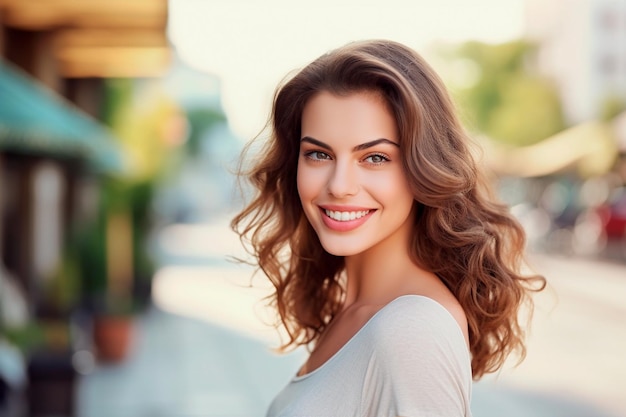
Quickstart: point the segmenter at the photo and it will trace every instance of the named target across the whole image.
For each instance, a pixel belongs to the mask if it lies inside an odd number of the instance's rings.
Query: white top
[[[471,417],[470,404],[472,380],[470,355],[462,332],[457,322],[445,308],[430,298],[414,295],[406,295],[395,299],[377,312],[345,345],[321,366],[308,374],[294,377],[273,401],[267,413],[267,417],[347,417],[351,416],[368,417]]]

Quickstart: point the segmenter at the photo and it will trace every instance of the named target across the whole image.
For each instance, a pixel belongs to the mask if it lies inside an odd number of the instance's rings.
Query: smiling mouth
[[[371,210],[353,211],[336,211],[324,209],[324,213],[330,218],[336,221],[345,222],[362,218],[371,212]]]

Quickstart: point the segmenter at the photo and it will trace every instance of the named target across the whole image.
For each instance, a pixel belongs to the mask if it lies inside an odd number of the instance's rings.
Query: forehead
[[[308,136],[325,141],[341,140],[345,142],[364,141],[380,138],[386,138],[397,142],[397,128],[395,120],[387,104],[381,94],[377,92],[367,91],[355,92],[343,95],[334,94],[327,91],[322,91],[313,96],[304,107],[302,119],[301,137]]]

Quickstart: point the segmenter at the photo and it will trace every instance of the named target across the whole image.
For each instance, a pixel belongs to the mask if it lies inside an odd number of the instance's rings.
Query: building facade
[[[563,103],[564,115],[568,124],[576,124],[600,118],[608,101],[614,100],[626,102],[626,0],[526,0],[526,36],[539,45],[538,66],[543,73],[551,77],[558,86]]]

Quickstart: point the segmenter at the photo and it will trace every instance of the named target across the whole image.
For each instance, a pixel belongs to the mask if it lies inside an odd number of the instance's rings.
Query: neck
[[[356,303],[376,304],[385,303],[406,292],[407,287],[412,284],[409,278],[416,275],[416,270],[420,270],[412,261],[409,254],[410,236],[412,231],[411,227],[406,227],[402,233],[396,233],[365,252],[345,258],[347,282],[345,303],[344,308]]]

